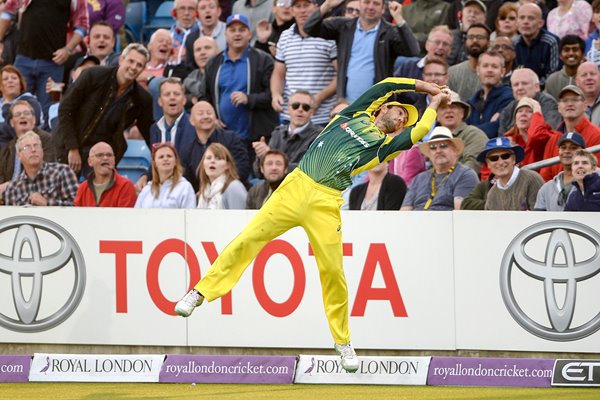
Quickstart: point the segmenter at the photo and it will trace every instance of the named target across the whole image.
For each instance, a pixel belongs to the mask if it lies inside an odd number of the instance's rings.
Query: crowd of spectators
[[[600,139],[600,0],[521,0],[517,2],[486,0],[268,0],[256,1],[174,0],[172,26],[153,30],[146,43],[125,43],[123,34],[128,0],[58,0],[50,2],[8,0],[0,1],[0,201],[5,205],[34,205],[228,209],[259,209],[297,164],[323,128],[345,107],[375,83],[393,75],[449,86],[453,103],[440,106],[435,126],[423,141],[389,162],[355,177],[343,207],[354,210],[600,210],[599,179],[596,170]],[[151,150],[151,168],[134,182],[120,175],[118,166],[126,151],[128,140],[143,140]],[[412,105],[421,115],[431,101],[426,94],[397,94],[393,100]]]

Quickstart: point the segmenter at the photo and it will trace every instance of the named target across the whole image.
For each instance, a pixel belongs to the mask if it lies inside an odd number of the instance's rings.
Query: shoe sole
[[[176,308],[174,309],[175,313],[182,317],[186,318],[190,316],[191,314],[190,312],[189,314],[183,311]]]

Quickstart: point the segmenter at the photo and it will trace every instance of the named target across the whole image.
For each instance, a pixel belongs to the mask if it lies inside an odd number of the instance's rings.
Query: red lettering
[[[177,239],[167,239],[157,245],[149,258],[146,273],[146,278],[149,294],[154,303],[160,310],[169,315],[175,315],[174,308],[177,301],[171,301],[165,298],[160,288],[158,277],[159,277],[159,270],[162,260],[167,254],[174,253],[178,254],[187,262],[187,266],[190,274],[190,290],[200,279],[200,268],[198,260],[192,248],[184,241]],[[170,265],[176,267],[180,265]]]
[[[115,254],[115,273],[116,307],[116,313],[127,313],[127,254],[142,254],[142,241],[108,241],[101,240],[99,243],[99,252],[102,253]]]
[[[219,254],[213,242],[202,242],[202,246],[212,266]],[[221,313],[224,315],[232,315],[232,296],[231,291],[221,297]]]
[[[395,276],[389,256],[384,243],[374,243],[370,245],[362,275],[359,284],[354,304],[351,312],[351,316],[364,316],[367,303],[370,300],[386,300],[390,302],[395,317],[407,317],[407,313],[405,307]],[[385,287],[381,288],[372,288],[375,271],[378,264],[384,280]]]
[[[266,245],[258,255],[254,263],[252,279],[255,293],[258,301],[265,311],[276,317],[284,317],[291,314],[296,310],[302,299],[305,290],[306,282],[303,263],[299,254],[291,244],[282,240],[273,240]],[[281,303],[274,302],[268,294],[265,286],[264,277],[267,262],[273,254],[282,254],[290,261],[294,275],[292,291],[288,299]]]

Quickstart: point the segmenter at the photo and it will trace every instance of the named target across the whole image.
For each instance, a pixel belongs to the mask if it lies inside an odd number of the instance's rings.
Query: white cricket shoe
[[[360,363],[358,358],[353,348],[351,343],[341,345],[336,343],[334,347],[337,352],[341,355],[341,364],[344,369],[348,372],[353,373],[357,371]]]
[[[194,309],[202,304],[204,298],[199,292],[192,288],[176,305],[174,311],[179,315],[183,317],[189,317],[192,313]]]

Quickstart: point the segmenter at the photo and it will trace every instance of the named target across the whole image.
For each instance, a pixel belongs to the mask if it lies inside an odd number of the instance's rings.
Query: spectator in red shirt
[[[545,146],[544,155],[544,159],[552,158],[559,155],[557,143],[563,132],[577,132],[581,134],[588,146],[594,146],[600,144],[600,128],[592,124],[585,115],[586,108],[584,92],[578,87],[574,85],[568,85],[563,88],[559,94],[558,110],[564,120],[559,127],[558,131],[554,131],[546,122],[539,113],[535,113],[532,117],[529,133],[531,137],[542,134],[551,134]],[[550,180],[562,170],[562,164],[557,164],[552,166],[540,169],[540,174],[546,181]]]
[[[115,169],[115,156],[113,150],[109,144],[105,142],[97,142],[90,150],[88,161],[89,165],[93,170],[88,177],[79,187],[74,201],[75,206],[88,207],[134,207],[137,196],[132,182],[126,178],[119,175]]]

